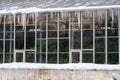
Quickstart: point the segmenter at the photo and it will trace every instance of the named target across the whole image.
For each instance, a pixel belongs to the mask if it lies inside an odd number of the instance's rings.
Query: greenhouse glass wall
[[[101,10],[93,10],[71,11],[57,12],[31,13],[21,14],[21,13],[13,15],[14,14],[5,14],[0,16],[0,63],[17,62],[26,62],[47,63],[80,63],[78,62],[85,63],[91,63],[112,64],[117,64],[119,63],[120,33],[119,24],[120,26],[120,11],[117,9],[105,9]]]

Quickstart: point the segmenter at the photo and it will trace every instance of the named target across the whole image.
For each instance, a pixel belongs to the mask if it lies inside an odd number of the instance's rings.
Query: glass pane
[[[55,39],[49,39],[48,42],[48,52],[57,52],[57,40]]]
[[[83,59],[82,57],[84,63],[92,63],[93,61],[93,54],[91,52],[89,53],[90,52],[86,53],[84,51],[83,55]]]
[[[23,24],[23,15],[21,14],[16,14],[16,25],[19,26],[17,25],[22,26]]]
[[[109,29],[107,30],[108,36],[118,36],[118,29]]]
[[[0,39],[3,39],[3,31],[0,31]],[[0,27],[1,27],[1,26],[0,25]]]
[[[64,63],[69,63],[69,54],[67,53],[59,53],[59,63],[63,64]]]
[[[4,16],[0,16],[0,39],[3,39],[3,31],[4,27],[3,23],[4,19]]]
[[[81,49],[81,31],[73,31],[72,29],[71,36],[71,48],[74,49]]]
[[[100,29],[96,29],[98,30],[95,30],[95,36],[100,36],[104,37],[105,35],[105,30]]]
[[[40,45],[41,49],[39,49],[43,52],[46,52],[46,40],[42,40],[41,44],[42,42],[42,45]],[[41,48],[41,46],[42,46],[42,47]]]
[[[6,32],[5,34],[5,38],[8,39],[13,39],[14,37],[14,32]]]
[[[0,24],[3,24],[4,20],[4,16],[2,15],[0,15]]]
[[[57,14],[56,13],[52,13],[50,14],[49,12],[48,19],[48,30],[57,30]]]
[[[60,31],[59,33],[59,37],[61,38],[64,37],[62,38],[66,37],[69,37],[69,31]]]
[[[41,31],[45,31],[46,29],[46,14],[44,13],[39,13],[37,19],[37,25],[40,25],[38,26],[37,26],[38,32],[40,30]]]
[[[34,49],[35,43],[35,32],[27,32],[26,35],[26,48],[29,49]]]
[[[3,53],[2,55],[0,51],[0,63],[3,63]]]
[[[48,53],[48,63],[57,63],[57,54],[55,53],[51,54],[53,53]]]
[[[67,15],[70,15],[66,12],[62,12],[59,16],[59,30],[61,31],[65,31],[69,29],[69,16]]]
[[[46,31],[40,31],[38,32],[37,33],[37,38],[46,38]]]
[[[0,40],[0,53],[4,52],[3,51],[3,40]]]
[[[96,53],[95,56],[95,63],[101,64],[105,64],[105,53]]]
[[[45,62],[45,56],[42,55],[47,53],[43,53],[37,52],[37,57],[36,55],[37,59],[37,63],[40,63]]]
[[[107,25],[108,27],[107,26],[108,32],[108,36],[118,36],[118,16],[117,12],[118,14],[117,10],[108,10],[107,13],[107,18],[108,16],[107,20],[108,19]]]
[[[9,25],[13,23],[13,15],[9,15],[11,14],[7,15],[6,16],[5,21],[6,25]]]
[[[57,31],[48,31],[48,35],[49,39],[50,37],[54,37],[57,38]]]
[[[10,53],[6,53],[5,56],[5,62],[8,63],[13,62],[13,54]]]
[[[95,32],[96,36],[105,36],[105,11],[103,10],[99,11],[101,10],[99,10],[95,12]]]
[[[118,53],[116,54],[109,54],[108,52],[108,64],[118,64],[119,62],[119,57]]]
[[[93,31],[91,30],[87,30],[83,31],[83,48],[86,49],[92,49],[93,47]]]
[[[98,52],[104,52],[105,50],[105,39],[103,38],[96,38],[95,43],[95,51]]]
[[[41,61],[42,63],[46,63],[46,53],[40,53],[42,54],[41,57]]]
[[[80,52],[72,52],[72,63],[79,63],[80,61]]]
[[[83,29],[93,29],[93,15],[92,11],[83,11],[83,17],[82,21],[83,25]]]
[[[31,24],[35,24],[35,14],[33,13],[28,13],[26,16],[26,24],[29,25]]]
[[[23,53],[19,52],[17,52],[16,55],[16,62],[23,62]]]
[[[16,45],[15,43],[16,49],[24,49],[24,32],[16,32],[16,40],[15,38],[16,42],[15,40]],[[30,41],[31,41],[31,40],[30,39]]]
[[[12,53],[13,51],[13,40],[6,40],[5,43],[5,52],[7,52]]]
[[[118,45],[119,47],[118,43],[119,45],[118,41],[118,38],[108,38],[108,42],[107,40],[108,44],[108,52],[118,52],[119,50]]]
[[[59,42],[59,51],[62,52],[69,52],[69,40],[67,39],[60,39]]]
[[[36,53],[32,52],[26,52],[26,57],[25,55],[26,59],[25,61],[28,62],[34,62],[35,61],[34,58],[34,54]]]

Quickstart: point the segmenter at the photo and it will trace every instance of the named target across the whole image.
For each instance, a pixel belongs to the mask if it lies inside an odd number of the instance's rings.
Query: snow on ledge
[[[11,14],[24,13],[31,13],[44,12],[56,12],[69,11],[74,11],[87,10],[93,10],[106,9],[111,9],[115,8],[119,9],[120,7],[120,5],[109,5],[107,6],[83,6],[75,7],[61,8],[43,8],[43,9],[35,7],[24,8],[20,8],[16,6],[12,7],[9,9],[0,10],[0,14],[6,14],[13,13]]]
[[[73,70],[120,70],[120,65],[114,65],[100,64],[85,63],[78,63],[74,64],[76,63],[62,64],[48,64],[34,63],[3,63],[5,64],[0,64],[0,69],[58,69]]]

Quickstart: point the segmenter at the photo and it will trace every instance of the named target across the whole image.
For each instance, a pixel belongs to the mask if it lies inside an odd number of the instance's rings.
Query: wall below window
[[[117,78],[116,79],[117,80],[120,80],[120,70],[115,70],[117,71],[113,70],[69,70],[65,69],[67,70],[61,69],[48,69],[50,70],[46,69],[0,69],[0,80],[115,80],[115,79],[111,79],[113,78]]]

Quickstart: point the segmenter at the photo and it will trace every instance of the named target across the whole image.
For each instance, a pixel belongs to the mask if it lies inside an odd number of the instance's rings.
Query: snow
[[[35,63],[3,63],[5,64],[0,64],[0,68],[3,69],[58,69],[73,70],[120,70],[120,65],[115,65],[101,64],[86,63],[76,63],[62,64],[49,64]]]
[[[105,9],[118,8],[120,8],[120,5],[112,5],[108,6],[82,6],[76,7],[62,8],[43,8],[43,9],[35,7],[25,8],[18,9],[20,8],[16,6],[15,7],[11,7],[9,10],[5,9],[4,10],[0,10],[0,14],[5,14],[10,13],[14,14],[19,13],[26,13],[39,12],[56,12],[69,11],[74,11],[87,10],[92,10]]]

